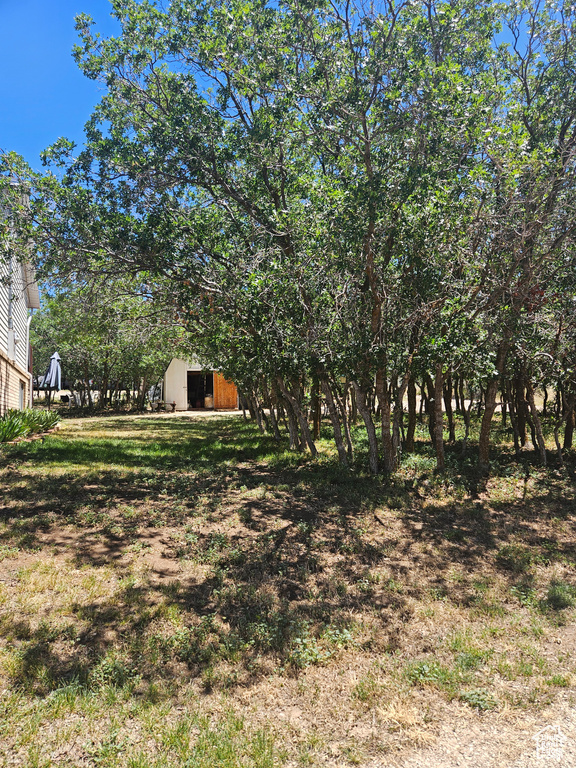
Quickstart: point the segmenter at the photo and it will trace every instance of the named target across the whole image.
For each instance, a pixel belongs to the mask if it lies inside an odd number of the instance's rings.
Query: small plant
[[[9,442],[17,439],[21,437],[26,437],[31,431],[29,426],[24,419],[23,412],[9,411],[0,420],[0,442]]]
[[[536,595],[536,591],[531,587],[524,583],[523,583],[510,587],[510,593],[517,598],[521,605],[525,607],[533,607],[537,604]]]
[[[405,674],[410,683],[424,687],[428,686],[450,691],[454,686],[456,676],[452,671],[435,661],[422,661],[411,665],[406,669]]]
[[[41,410],[26,409],[22,411],[12,410],[8,411],[0,420],[0,442],[9,442],[32,434],[45,432],[53,428],[60,420],[58,414],[52,412]]]
[[[541,607],[544,609],[562,610],[576,606],[576,587],[559,580],[552,580],[549,585],[546,597],[542,602]]]
[[[502,568],[517,573],[523,573],[529,570],[532,563],[532,554],[528,549],[520,545],[513,544],[506,545],[500,549],[496,556],[497,564]]]
[[[546,680],[546,683],[551,686],[566,688],[570,686],[570,678],[562,675],[553,675],[550,679]]]
[[[383,690],[383,686],[372,673],[370,673],[363,677],[362,677],[354,687],[352,691],[352,697],[363,704],[369,705],[373,705],[381,698]]]
[[[484,711],[496,709],[498,705],[498,701],[490,692],[483,689],[474,689],[469,691],[463,692],[459,695],[460,700],[464,702],[473,708]]]
[[[134,681],[136,676],[135,670],[128,667],[126,663],[121,659],[113,655],[108,655],[103,657],[95,667],[91,671],[89,675],[89,684],[92,689],[97,690],[105,687],[120,688],[132,681]]]

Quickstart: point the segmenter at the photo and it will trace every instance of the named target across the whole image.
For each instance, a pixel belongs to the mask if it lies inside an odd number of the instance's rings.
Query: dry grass
[[[575,674],[576,557],[574,487],[569,474],[539,470],[530,454],[514,464],[504,442],[491,481],[484,486],[456,447],[448,451],[450,468],[445,477],[435,477],[426,448],[406,458],[398,475],[388,484],[337,467],[330,441],[321,441],[319,462],[291,454],[235,417],[209,419],[117,417],[66,421],[60,433],[39,443],[7,447],[0,456],[0,709],[0,752],[6,765],[71,766],[199,766],[354,765],[430,744],[449,707],[450,716],[507,718],[553,701],[558,691],[573,690]]]

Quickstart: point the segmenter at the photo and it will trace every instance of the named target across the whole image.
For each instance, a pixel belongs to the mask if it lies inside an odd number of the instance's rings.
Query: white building
[[[38,288],[34,276],[33,270],[28,263],[18,258],[16,254],[8,250],[0,251],[0,417],[7,409],[22,409],[31,405],[32,385],[29,334],[31,314],[29,310],[40,308]]]
[[[235,385],[227,380],[216,371],[203,369],[197,362],[174,358],[166,371],[163,381],[163,400],[167,403],[176,403],[176,410],[202,409],[231,410],[238,408],[238,393]]]

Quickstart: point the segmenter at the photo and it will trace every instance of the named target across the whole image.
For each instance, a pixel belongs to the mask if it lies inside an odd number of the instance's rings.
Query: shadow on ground
[[[458,460],[457,446],[447,449],[453,469],[441,478],[421,469],[431,457],[420,445],[411,470],[386,483],[356,471],[342,471],[330,453],[317,462],[292,454],[239,419],[183,420],[151,418],[87,420],[43,442],[10,447],[0,458],[2,546],[39,561],[48,553],[80,572],[98,573],[112,568],[115,587],[108,595],[72,600],[57,621],[48,611],[42,620],[11,610],[2,612],[2,635],[13,651],[12,685],[42,694],[73,680],[87,686],[138,684],[141,680],[199,677],[206,689],[247,684],[275,668],[295,671],[314,663],[324,663],[347,646],[388,653],[400,648],[417,601],[443,599],[489,617],[503,615],[513,607],[488,596],[489,584],[528,584],[535,563],[575,563],[573,486],[567,477],[538,471],[526,457],[519,466],[503,451],[499,456],[499,473],[480,494],[472,464]],[[7,581],[18,582],[18,553],[0,562]]]

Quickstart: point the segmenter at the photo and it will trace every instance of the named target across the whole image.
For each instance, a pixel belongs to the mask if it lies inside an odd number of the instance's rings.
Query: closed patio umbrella
[[[58,353],[56,351],[51,357],[49,367],[43,381],[42,388],[49,391],[49,404],[50,402],[50,395],[52,390],[59,391],[61,388],[61,359]]]

